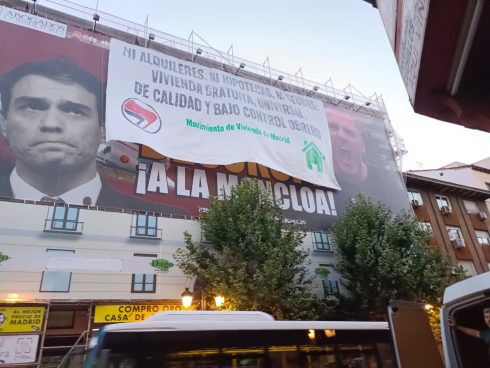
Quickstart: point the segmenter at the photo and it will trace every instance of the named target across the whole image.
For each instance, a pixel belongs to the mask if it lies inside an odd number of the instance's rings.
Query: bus
[[[441,331],[442,347],[436,344],[423,304],[401,301],[391,301],[387,307],[388,322],[322,321],[276,321],[270,315],[259,312],[213,312],[199,311],[158,313],[142,322],[124,323],[104,326],[91,346],[85,368],[134,368],[139,367],[212,368],[291,368],[295,367],[320,368],[490,368],[490,344],[455,327],[455,324],[477,331],[490,330],[490,321],[483,319],[483,311],[490,309],[490,271],[454,284],[445,290],[441,312]]]
[[[486,342],[477,337],[469,335],[456,328],[454,324],[478,331],[486,330],[490,335],[490,325],[486,324],[483,313],[485,309],[490,308],[490,271],[482,274],[472,277],[450,286],[445,290],[443,300],[443,307],[441,311],[441,333],[444,356],[447,368],[476,368],[481,367],[486,368],[490,367],[490,342]]]
[[[396,364],[391,342],[388,322],[316,321],[277,321],[267,314],[260,312],[230,312],[190,311],[188,312],[160,312],[142,322],[125,323],[105,326],[100,331],[89,353],[85,367],[110,368],[162,367],[183,368],[225,367],[234,368],[271,367],[278,368],[315,367],[384,368],[395,368]]]
[[[453,368],[490,368],[490,271],[470,278],[454,284],[445,289],[440,313],[441,347],[434,344],[427,322],[427,315],[423,310],[424,305],[401,301],[390,302],[388,308],[388,315],[397,364],[399,368],[412,367],[421,367],[436,368],[440,367]],[[486,341],[478,336],[482,330],[487,337]]]

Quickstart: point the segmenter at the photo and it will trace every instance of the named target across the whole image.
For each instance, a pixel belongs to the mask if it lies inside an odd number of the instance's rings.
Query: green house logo
[[[160,271],[167,272],[174,264],[169,261],[165,259],[156,259],[151,261],[151,266]]]
[[[316,171],[321,174],[324,170],[324,165],[325,157],[315,143],[306,141],[304,141],[304,147],[302,151],[305,153],[306,159],[306,165],[308,169],[313,170],[314,165],[316,167]]]
[[[10,257],[6,255],[1,252],[0,253],[0,263],[5,261],[9,259]]]
[[[324,267],[319,267],[315,269],[315,274],[321,278],[327,279],[330,272]]]

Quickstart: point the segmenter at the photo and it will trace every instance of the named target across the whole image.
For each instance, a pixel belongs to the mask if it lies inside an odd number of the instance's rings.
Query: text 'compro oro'
[[[145,103],[138,99],[134,98],[129,98],[124,101],[122,105],[121,110],[123,115],[129,122],[148,133],[153,134],[157,133],[161,129],[162,123],[160,117],[153,107]]]

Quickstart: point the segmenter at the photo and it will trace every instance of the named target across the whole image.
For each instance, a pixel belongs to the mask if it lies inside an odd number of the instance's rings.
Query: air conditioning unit
[[[487,214],[484,212],[478,212],[478,214],[477,215],[480,220],[483,221],[487,219]]]
[[[443,215],[450,214],[452,213],[452,211],[450,207],[448,206],[442,206],[440,210]]]
[[[460,249],[458,248],[462,248],[466,245],[464,245],[464,241],[461,239],[454,239],[450,241],[455,248]]]
[[[458,266],[454,266],[453,268],[452,266],[451,275],[457,275],[460,271],[459,267]]]
[[[421,204],[418,200],[414,199],[410,201],[412,202],[411,203],[412,207],[416,208],[421,206]]]

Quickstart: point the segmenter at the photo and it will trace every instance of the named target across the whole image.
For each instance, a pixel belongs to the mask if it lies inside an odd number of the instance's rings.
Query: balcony
[[[48,212],[48,216],[45,220],[44,228],[44,232],[66,233],[75,234],[82,234],[83,228],[83,222],[78,221],[79,217],[79,208],[69,207],[63,204],[56,204],[53,208],[52,214],[50,217],[49,213],[51,210]]]
[[[162,229],[158,227],[158,218],[155,214],[139,213],[133,213],[132,224],[130,228],[130,238],[162,240]]]
[[[162,238],[162,229],[160,228],[153,227],[135,226],[131,226],[130,229],[130,238],[146,239],[161,240]]]

